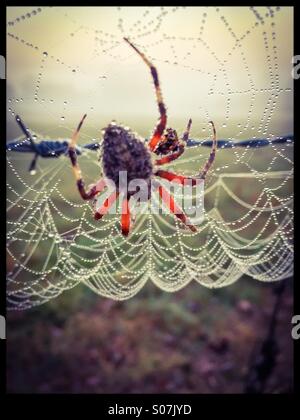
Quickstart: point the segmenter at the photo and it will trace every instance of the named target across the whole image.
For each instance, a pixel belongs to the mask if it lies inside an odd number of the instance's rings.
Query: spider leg
[[[210,120],[213,130],[213,142],[211,150],[210,155],[202,170],[197,177],[194,178],[190,177],[186,177],[172,173],[172,172],[161,170],[157,170],[154,175],[161,177],[169,181],[173,181],[178,183],[183,184],[188,181],[192,182],[192,186],[196,185],[198,180],[204,180],[208,171],[214,162],[217,146],[216,134],[216,130],[213,122]],[[162,164],[167,163],[172,160],[172,155],[170,155],[155,162],[158,166]],[[188,128],[191,122],[190,119],[188,126]],[[169,156],[171,159],[168,161]],[[179,157],[178,155],[175,159]]]
[[[155,165],[162,165],[170,162],[177,159],[178,158],[183,154],[185,148],[184,144],[180,144],[179,146],[179,150],[176,152],[175,152],[163,157],[163,158],[155,160]]]
[[[212,124],[213,134],[213,142],[210,154],[208,159],[199,175],[199,178],[204,180],[208,171],[212,165],[214,161],[217,147],[216,130],[213,121],[210,121],[211,126]]]
[[[70,143],[69,148],[73,148],[73,150],[76,146],[79,135],[80,130],[85,119],[87,115],[88,114],[84,114],[72,136],[71,139]]]
[[[148,144],[151,151],[155,149],[158,144],[161,137],[165,129],[167,121],[166,108],[163,101],[158,75],[157,71],[155,67],[147,58],[135,45],[130,42],[128,38],[123,38],[141,57],[150,69],[154,84],[155,88],[156,97],[158,105],[160,116],[159,121],[156,127],[153,135]]]
[[[76,129],[71,138],[68,150],[68,152],[71,162],[78,189],[81,196],[84,200],[88,200],[92,198],[99,192],[103,189],[105,185],[99,190],[95,185],[88,191],[86,191],[81,171],[77,159],[77,154],[76,149],[77,141],[79,136],[79,132],[86,116],[85,114],[78,125],[77,129]]]
[[[183,211],[180,207],[176,205],[174,199],[163,186],[159,185],[158,190],[160,196],[165,203],[173,214],[184,224],[192,231],[196,233],[197,229],[194,225],[192,225],[187,217]]]
[[[162,170],[158,170],[153,174],[171,182],[173,182],[171,181],[184,185],[182,184],[189,183],[193,186],[194,186],[201,180],[198,178],[187,177],[180,175],[168,171]]]
[[[119,192],[117,191],[112,192],[110,195],[104,202],[100,208],[95,212],[94,217],[97,220],[101,219],[105,214],[107,214],[110,208],[119,196]]]
[[[189,137],[190,130],[192,122],[192,119],[189,119],[186,130],[183,134],[182,139],[184,142],[188,142],[187,141]]]
[[[130,228],[130,214],[129,203],[129,199],[124,197],[122,204],[122,208],[121,225],[122,234],[125,236],[128,236]]]
[[[104,179],[102,179],[102,178],[98,180],[96,184],[91,184],[89,187],[90,190],[94,192],[95,191],[96,191],[92,198],[93,198],[92,205],[92,206],[95,212],[96,211],[97,199],[97,197],[98,193],[102,192],[105,187],[106,187],[106,183]]]
[[[89,187],[90,199],[93,198],[97,199],[96,198],[96,195],[103,191],[106,186],[106,183],[104,179],[102,178],[98,180],[97,183],[91,184]]]

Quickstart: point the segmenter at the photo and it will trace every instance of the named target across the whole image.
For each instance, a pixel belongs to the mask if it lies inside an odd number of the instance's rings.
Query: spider
[[[204,181],[207,173],[214,161],[217,147],[216,132],[214,123],[210,121],[213,131],[213,142],[209,158],[197,177],[191,178],[180,175],[164,170],[159,169],[160,166],[176,159],[184,152],[185,144],[189,137],[192,120],[188,121],[187,127],[181,139],[178,138],[176,131],[171,128],[166,128],[167,121],[166,108],[163,100],[157,71],[155,67],[147,58],[127,37],[123,39],[132,47],[143,60],[149,68],[153,79],[159,112],[159,119],[152,136],[147,143],[137,138],[131,131],[113,122],[108,125],[103,131],[102,154],[102,161],[103,171],[106,178],[115,182],[116,188],[106,199],[101,207],[95,210],[94,217],[97,220],[101,219],[122,193],[121,233],[125,236],[129,235],[131,219],[129,205],[129,200],[133,194],[120,188],[118,177],[120,171],[127,171],[128,182],[134,179],[144,179],[149,186],[148,200],[151,195],[151,180],[153,176],[183,184],[188,180],[194,185],[200,180]],[[93,199],[104,190],[107,184],[103,178],[86,190],[77,158],[76,146],[80,130],[86,115],[85,113],[71,138],[68,151],[80,196],[85,200]],[[193,232],[197,231],[196,227],[191,223],[181,208],[175,203],[174,199],[161,184],[157,183],[155,188],[162,200],[173,214],[188,228]],[[153,160],[150,152],[160,155],[159,159]]]

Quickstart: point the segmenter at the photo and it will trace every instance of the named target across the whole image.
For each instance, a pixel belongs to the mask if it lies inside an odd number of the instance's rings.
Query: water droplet
[[[65,117],[63,116],[61,116],[61,120],[65,120]]]
[[[43,53],[44,58],[45,57],[49,56],[48,55],[48,54],[45,50]]]

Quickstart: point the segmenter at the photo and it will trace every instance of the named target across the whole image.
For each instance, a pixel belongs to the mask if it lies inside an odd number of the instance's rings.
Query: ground
[[[7,388],[10,393],[200,393],[244,393],[251,363],[258,355],[260,347],[267,333],[275,299],[273,283],[264,284],[251,279],[242,279],[234,285],[218,290],[208,290],[194,282],[174,295],[160,291],[150,284],[137,296],[127,301],[117,302],[97,296],[84,286],[65,293],[54,301],[35,309],[9,313],[7,331]],[[278,327],[276,331],[276,338],[279,348],[276,363],[267,381],[264,392],[271,393],[289,393],[293,386],[293,342],[291,338],[291,318],[293,314],[293,302],[291,282],[287,281],[278,315]]]

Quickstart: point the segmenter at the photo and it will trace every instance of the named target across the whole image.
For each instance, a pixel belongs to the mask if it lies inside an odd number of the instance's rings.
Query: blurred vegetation
[[[45,305],[27,311],[8,313],[7,340],[7,382],[8,392],[61,393],[242,393],[252,354],[266,336],[274,301],[274,283],[267,284],[244,278],[232,286],[216,290],[209,290],[193,283],[176,293],[169,294],[161,291],[150,282],[139,295],[132,299],[120,302],[99,297],[84,286],[77,287]],[[293,380],[293,345],[290,333],[290,322],[293,311],[292,284],[289,280],[280,310],[277,334],[279,353],[276,366],[267,383],[266,392],[283,393],[291,391]]]

